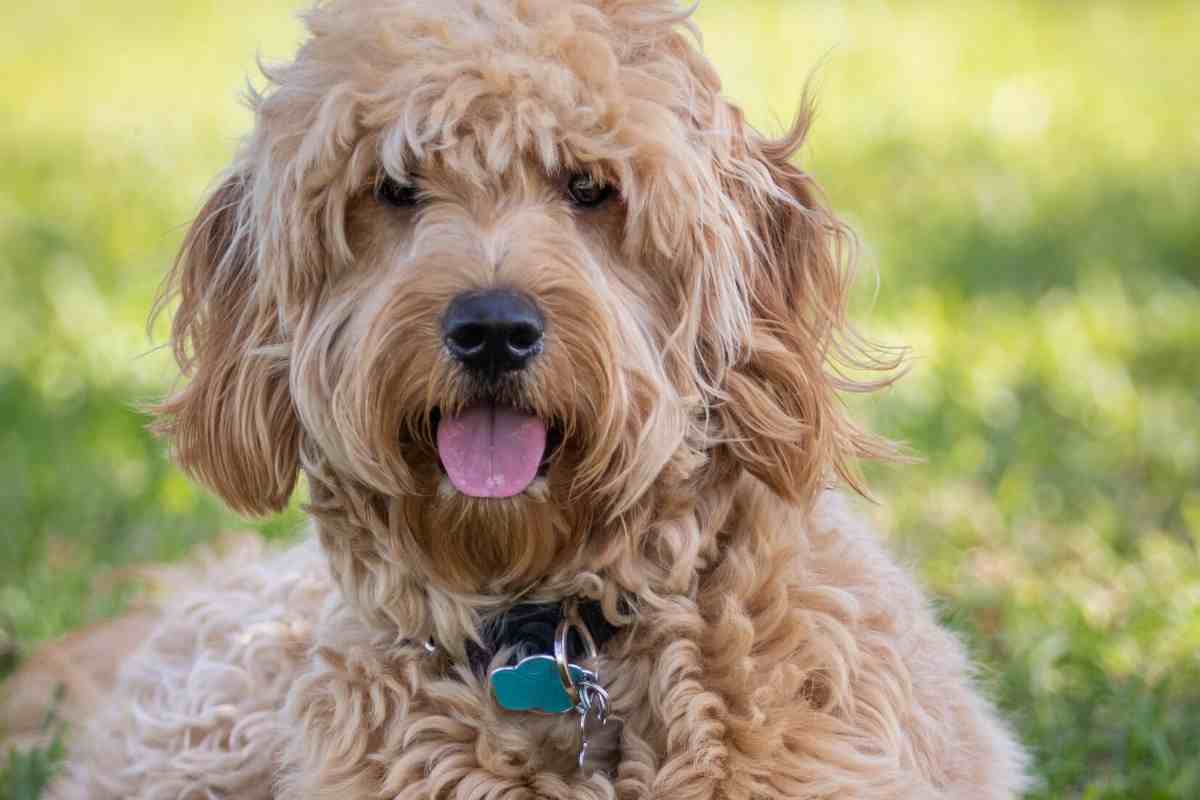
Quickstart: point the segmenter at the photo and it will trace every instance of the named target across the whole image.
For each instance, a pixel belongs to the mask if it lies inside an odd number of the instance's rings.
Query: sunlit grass
[[[1036,755],[1041,798],[1192,798],[1200,792],[1200,480],[1200,103],[1193,87],[1200,9],[1196,3],[819,3],[800,0],[706,2],[698,18],[731,95],[767,132],[782,130],[813,70],[822,112],[803,159],[865,241],[857,313],[873,336],[914,347],[913,371],[896,389],[857,405],[879,430],[909,442],[924,463],[870,471],[881,506],[874,510],[900,552],[917,564],[949,623],[964,633],[982,664],[982,679]],[[223,528],[243,526],[169,467],[134,406],[162,391],[172,374],[166,353],[152,351],[143,327],[152,294],[202,193],[249,122],[235,97],[259,50],[269,60],[287,55],[300,35],[286,2],[104,0],[87,4],[52,0],[6,10],[0,29],[0,159],[0,526],[0,625],[23,647],[115,612],[134,590],[119,580],[121,564],[176,557]],[[296,513],[266,524],[270,534],[285,534],[299,522]],[[36,753],[19,762],[40,776],[44,765]]]

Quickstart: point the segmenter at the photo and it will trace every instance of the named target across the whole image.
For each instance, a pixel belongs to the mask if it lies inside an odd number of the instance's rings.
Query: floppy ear
[[[172,347],[183,376],[190,379],[182,389],[151,410],[158,416],[154,428],[170,440],[175,461],[190,475],[216,492],[236,511],[256,515],[281,510],[287,503],[298,477],[299,422],[288,391],[287,356],[283,350],[277,311],[256,277],[254,224],[247,196],[249,178],[241,172],[230,175],[211,196],[190,228],[156,308],[178,294],[179,304],[171,328]]]
[[[748,126],[727,179],[753,233],[748,280],[750,334],[741,359],[726,373],[722,400],[716,408],[725,450],[734,460],[785,498],[806,501],[837,475],[861,492],[865,490],[854,465],[857,457],[884,458],[894,453],[891,444],[862,430],[850,420],[838,393],[870,391],[895,380],[855,381],[844,370],[894,371],[900,364],[901,354],[876,348],[857,336],[847,323],[846,312],[854,246],[852,235],[824,204],[814,180],[790,162],[807,133],[809,114],[803,114],[785,136],[775,141],[763,139]]]

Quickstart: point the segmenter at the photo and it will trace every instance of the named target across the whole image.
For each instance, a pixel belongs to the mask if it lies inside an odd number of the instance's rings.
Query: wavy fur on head
[[[890,448],[849,421],[838,395],[876,387],[845,376],[898,365],[854,335],[845,318],[853,239],[794,160],[811,120],[808,105],[782,139],[761,136],[721,94],[719,78],[698,48],[688,15],[668,0],[333,0],[305,15],[311,35],[292,63],[269,70],[270,88],[252,99],[258,124],[188,235],[163,302],[178,296],[172,336],[186,384],[156,410],[179,464],[242,512],[263,513],[285,506],[301,472],[308,478],[316,544],[236,572],[225,586],[184,600],[127,670],[113,703],[78,746],[60,796],[363,798],[1008,798],[1021,784],[1021,755],[974,689],[959,645],[936,626],[917,589],[843,510],[831,487],[839,478],[857,487],[854,460],[890,454]],[[600,660],[618,713],[628,719],[618,774],[586,777],[574,769],[578,723],[499,711],[463,656],[489,616],[518,600],[554,601],[576,595],[598,598],[622,632]],[[457,493],[438,467],[437,421],[485,398],[538,415],[561,437],[542,476],[514,499],[478,500]],[[546,318],[545,349],[529,368],[486,385],[447,354],[440,322],[455,296],[499,287],[530,297]],[[612,199],[593,209],[571,204],[565,188],[580,173],[614,188]],[[412,185],[419,202],[403,208],[380,201],[379,186]]]

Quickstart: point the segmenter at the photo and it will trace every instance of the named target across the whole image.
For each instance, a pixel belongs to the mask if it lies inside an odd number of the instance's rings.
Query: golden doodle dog
[[[252,98],[256,127],[188,234],[172,277],[173,344],[186,384],[155,410],[179,464],[238,510],[255,515],[283,508],[303,474],[315,534],[287,552],[226,560],[167,608],[90,722],[72,735],[67,767],[50,792],[55,798],[737,799],[1013,798],[1024,785],[1023,754],[975,686],[963,647],[940,627],[916,584],[851,512],[833,483],[859,487],[853,463],[892,451],[849,420],[838,396],[884,384],[895,361],[857,337],[845,321],[852,239],[793,158],[807,131],[807,112],[782,139],[764,138],[726,98],[685,11],[670,0],[331,0],[305,15],[310,35],[292,63],[268,70],[269,89]],[[863,368],[881,370],[878,383],[855,381]]]

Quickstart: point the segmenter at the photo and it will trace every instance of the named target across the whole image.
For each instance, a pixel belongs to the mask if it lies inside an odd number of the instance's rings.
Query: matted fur
[[[791,162],[810,123],[807,107],[782,140],[764,139],[720,93],[719,79],[696,45],[687,15],[668,0],[334,0],[305,15],[311,35],[292,63],[269,70],[270,89],[252,99],[258,124],[187,237],[166,297],[179,296],[172,337],[187,384],[157,410],[179,464],[243,512],[282,508],[303,471],[316,535],[296,550],[234,569],[226,582],[179,601],[144,649],[128,663],[110,704],[77,741],[56,797],[497,798],[1003,798],[1023,785],[1021,753],[973,687],[961,646],[937,626],[915,585],[845,511],[831,484],[839,477],[856,486],[855,459],[889,454],[889,447],[849,422],[838,393],[874,388],[845,374],[897,365],[854,335],[844,319],[853,239],[823,203],[812,179]],[[485,390],[558,426],[564,437],[546,475],[516,499],[476,501],[454,492],[437,468],[433,420],[478,400],[486,391],[443,351],[438,320],[456,294],[499,286],[529,295],[546,315],[546,349],[529,369]],[[621,632],[600,661],[617,712],[627,719],[618,774],[586,777],[574,769],[578,721],[501,712],[465,662],[465,646],[488,616],[517,600],[552,601],[575,595],[597,598]],[[618,189],[602,209],[574,209],[562,191],[570,173],[588,173]],[[422,203],[412,210],[385,206],[373,194],[384,177],[417,185]]]

